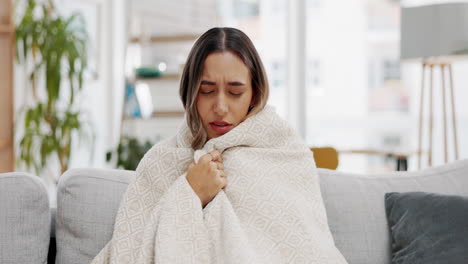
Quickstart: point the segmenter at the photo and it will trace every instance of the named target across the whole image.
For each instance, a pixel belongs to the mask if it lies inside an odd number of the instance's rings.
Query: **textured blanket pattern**
[[[117,215],[112,239],[91,263],[97,264],[109,263],[290,263],[342,264],[347,262],[335,246],[327,222],[326,214],[321,195],[313,155],[291,128],[269,106],[262,111],[247,119],[228,133],[220,137],[209,140],[202,149],[195,151],[190,146],[192,136],[186,124],[182,125],[175,137],[154,146],[144,157],[138,166],[136,180],[130,184],[123,198]],[[215,148],[222,152],[228,184],[204,209],[186,179],[186,173],[190,163]]]

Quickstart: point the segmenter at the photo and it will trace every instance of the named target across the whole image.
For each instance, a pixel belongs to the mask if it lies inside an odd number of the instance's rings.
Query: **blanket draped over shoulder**
[[[335,246],[327,221],[326,213],[320,191],[318,178],[312,153],[288,124],[268,105],[262,111],[248,118],[228,133],[208,141],[202,149],[194,151],[191,145],[192,136],[185,122],[174,137],[155,145],[142,159],[136,171],[136,179],[130,184],[123,197],[117,214],[112,238],[95,258],[92,264],[117,263],[160,263],[164,264],[181,263],[291,263],[343,264],[347,262]],[[221,150],[228,185],[204,208],[185,177],[189,164],[214,149]]]

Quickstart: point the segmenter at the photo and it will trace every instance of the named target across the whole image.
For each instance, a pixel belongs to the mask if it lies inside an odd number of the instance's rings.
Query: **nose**
[[[228,106],[226,100],[226,99],[223,93],[219,93],[219,94],[216,98],[216,100],[214,106],[214,112],[220,116],[224,116],[228,111]]]

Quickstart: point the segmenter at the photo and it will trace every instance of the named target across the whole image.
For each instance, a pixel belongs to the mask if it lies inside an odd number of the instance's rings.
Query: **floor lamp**
[[[423,131],[426,126],[428,134],[427,159],[427,164],[432,167],[434,148],[433,144],[434,128],[434,71],[437,67],[441,73],[441,85],[435,86],[439,88],[442,112],[444,160],[445,164],[449,161],[448,140],[447,111],[451,117],[453,140],[453,159],[458,160],[458,142],[457,127],[452,67],[452,62],[456,60],[467,59],[468,39],[468,3],[451,3],[402,8],[401,33],[400,43],[401,57],[403,61],[419,61],[422,65],[422,75],[419,99],[418,142],[418,168],[421,168],[423,143]],[[424,105],[427,95],[429,115],[428,124],[424,125]],[[428,75],[429,85],[425,83]]]
[[[444,158],[444,162],[448,163],[448,150],[447,127],[447,108],[451,109],[453,141],[453,148],[455,160],[458,160],[458,142],[456,117],[453,82],[452,66],[450,62],[430,62],[426,61],[422,63],[422,76],[419,105],[418,138],[418,168],[421,168],[421,163],[422,159],[421,155],[422,143],[423,121],[424,111],[423,107],[425,100],[425,91],[428,87],[429,113],[429,118],[428,131],[429,135],[427,163],[431,166],[433,162],[433,136],[434,128],[433,124],[434,120],[434,92],[433,77],[434,68],[436,67],[440,68],[441,76],[441,97],[442,101],[443,135]],[[425,75],[426,71],[429,71],[429,86],[425,88]],[[449,87],[446,86],[446,72],[449,76]]]

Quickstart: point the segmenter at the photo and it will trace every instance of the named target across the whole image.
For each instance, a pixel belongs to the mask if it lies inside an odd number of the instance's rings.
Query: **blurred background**
[[[444,164],[441,94],[442,70],[434,66],[434,104],[432,165],[427,162],[429,129],[424,129],[420,137],[418,131],[422,74],[422,60],[404,60],[401,55],[402,9],[444,3],[450,1],[346,0],[150,0],[69,0],[43,1],[46,6],[53,2],[52,13],[65,19],[77,13],[81,19],[71,23],[77,32],[86,31],[84,56],[87,66],[75,81],[69,78],[70,66],[77,63],[64,63],[59,94],[54,109],[68,111],[77,118],[63,119],[61,133],[73,131],[64,152],[58,147],[59,141],[47,136],[53,132],[46,121],[36,126],[36,142],[25,136],[31,127],[25,120],[34,118],[35,114],[28,114],[28,109],[36,109],[36,116],[44,112],[51,98],[47,83],[48,70],[35,68],[34,55],[18,61],[15,50],[23,53],[27,46],[17,36],[27,36],[29,28],[22,22],[31,2],[1,0],[2,30],[0,46],[2,80],[6,80],[1,88],[2,120],[3,149],[1,153],[3,170],[26,170],[56,181],[64,168],[85,167],[134,169],[143,153],[152,145],[175,134],[178,126],[183,120],[183,108],[178,96],[180,74],[191,46],[202,33],[214,26],[228,26],[243,30],[253,41],[263,60],[270,83],[270,105],[295,128],[311,148],[331,147],[338,152],[338,170],[360,173],[418,169],[417,153],[422,155],[422,167]],[[468,108],[465,103],[468,96],[468,60],[460,59],[452,62],[457,122],[459,159],[468,158]],[[429,123],[430,114],[424,114],[424,127]],[[34,11],[38,20],[45,15],[39,11]],[[42,101],[45,108],[40,111],[35,108]],[[73,82],[82,89],[70,88]],[[421,137],[425,146],[417,146]],[[58,36],[57,31],[51,30],[51,36]],[[453,139],[449,131],[449,143]],[[60,159],[61,152],[66,158]]]

